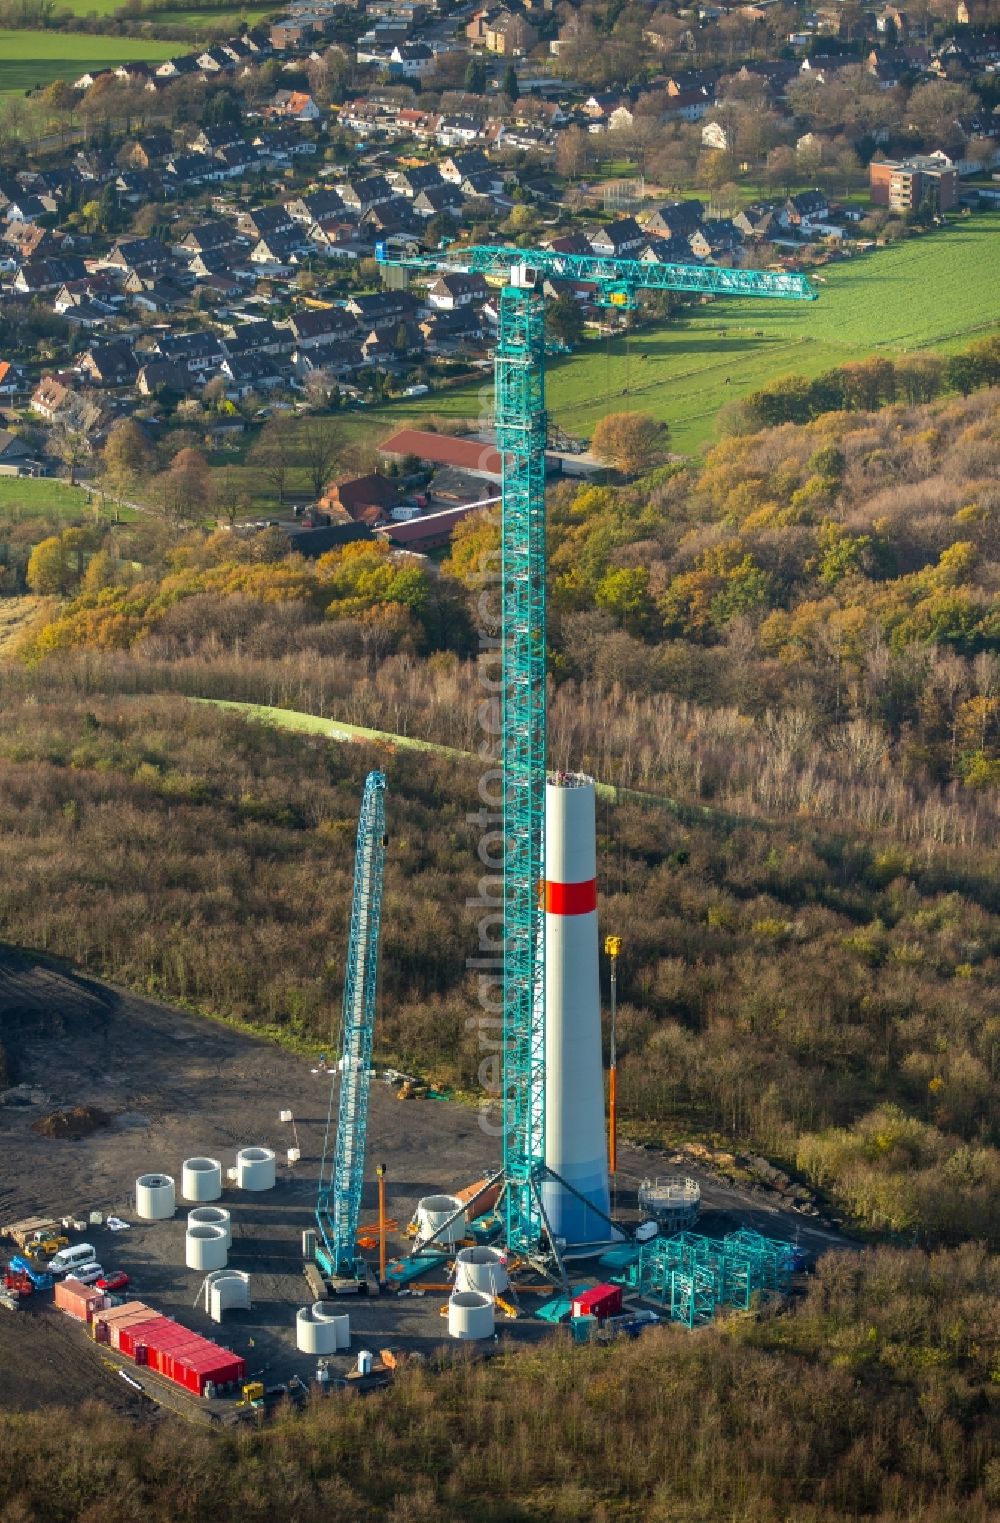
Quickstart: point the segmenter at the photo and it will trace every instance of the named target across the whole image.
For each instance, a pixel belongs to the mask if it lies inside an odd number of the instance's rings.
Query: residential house
[[[506,57],[522,57],[531,52],[538,42],[538,32],[521,16],[505,10],[486,22],[485,47],[489,52]]]
[[[347,300],[344,309],[354,317],[360,327],[366,331],[377,330],[396,325],[401,321],[413,321],[417,311],[417,303],[411,292],[398,290],[385,290],[371,295],[354,295]]]
[[[30,402],[31,410],[48,423],[54,422],[60,411],[65,405],[67,400],[72,394],[70,388],[52,376],[41,378],[33,393]]]
[[[334,381],[345,379],[364,365],[365,359],[357,340],[332,337],[307,349],[295,349],[292,354],[292,362],[297,380],[304,381],[311,374],[322,373]]]
[[[437,167],[439,178],[456,186],[461,186],[463,180],[469,176],[491,171],[490,162],[480,148],[453,154],[445,158]]]
[[[201,384],[201,380],[195,378],[190,370],[185,365],[163,360],[151,360],[141,366],[136,381],[136,390],[140,395],[148,397],[168,392],[183,396],[196,384]]]
[[[220,369],[226,380],[226,396],[233,400],[241,400],[252,392],[269,391],[285,384],[286,378],[275,359],[265,355],[229,356],[222,361]]]
[[[779,220],[784,228],[808,234],[811,224],[826,219],[829,211],[828,199],[825,193],[818,189],[812,189],[789,197],[779,212]]]
[[[695,87],[693,89],[675,94],[670,97],[670,104],[665,114],[665,119],[675,119],[693,122],[699,121],[714,104],[713,94],[704,87]]]
[[[319,120],[322,114],[311,93],[279,89],[261,113],[267,117],[273,117],[302,122],[314,122]]]
[[[155,353],[161,359],[186,367],[189,372],[202,375],[219,367],[224,357],[224,350],[218,333],[211,329],[200,329],[191,333],[177,334],[166,334],[157,339]]]
[[[263,355],[280,356],[290,354],[296,343],[286,324],[279,324],[270,319],[246,320],[227,332],[223,341],[227,356]]]
[[[87,274],[83,259],[73,256],[55,259],[28,260],[21,265],[12,283],[14,290],[23,294],[32,295],[57,290],[64,282],[84,279]]]
[[[730,219],[707,219],[690,236],[688,241],[691,252],[698,259],[718,259],[732,254],[741,248],[743,240],[740,232]]]
[[[331,187],[299,197],[284,203],[284,208],[290,223],[301,223],[308,227],[324,218],[336,215],[341,211],[343,204],[341,197],[335,188]]]
[[[448,273],[440,275],[429,287],[427,294],[428,305],[436,310],[451,311],[485,299],[489,293],[489,287],[484,276],[476,274]]]
[[[629,257],[640,249],[644,241],[644,233],[634,218],[629,217],[596,227],[593,232],[586,233],[592,250],[596,254],[606,257]]]
[[[125,273],[135,270],[153,273],[170,268],[174,263],[174,255],[166,245],[155,237],[120,239],[103,261],[105,267]]]
[[[416,166],[389,171],[387,177],[396,193],[410,201],[423,190],[431,186],[441,184],[441,174],[438,165],[422,164]]]
[[[428,219],[442,214],[461,215],[464,199],[459,188],[442,181],[438,186],[432,186],[420,192],[412,201],[413,211],[422,218]]]
[[[242,212],[237,217],[236,226],[239,232],[246,237],[256,241],[271,236],[284,236],[301,231],[289,213],[286,207],[274,204]]]
[[[275,51],[284,52],[308,45],[318,29],[313,21],[296,22],[287,18],[272,25],[269,34],[270,45]]]
[[[355,319],[341,308],[314,308],[295,312],[281,326],[288,331],[297,351],[305,351],[321,347],[332,340],[346,337],[356,326]]]
[[[202,77],[194,54],[177,57],[166,61],[158,66],[155,71],[155,78],[162,80],[172,81],[182,78],[189,78]]]
[[[178,187],[204,184],[219,178],[213,171],[212,160],[205,155],[192,153],[170,154],[162,167],[166,183]]]
[[[420,78],[435,68],[436,60],[435,55],[427,45],[421,42],[408,41],[395,44],[387,56],[388,72],[394,77],[405,78]]]
[[[200,223],[189,232],[181,241],[178,248],[184,252],[185,257],[212,252],[219,249],[230,249],[234,242],[233,228],[229,223],[222,220],[214,220]]]
[[[734,225],[744,237],[757,241],[766,240],[779,232],[781,225],[779,221],[780,202],[759,202],[749,204],[736,214],[732,220]]]
[[[127,343],[114,342],[95,346],[81,357],[79,367],[81,372],[93,386],[119,387],[134,383],[138,369],[132,349]]]
[[[30,447],[22,440],[5,428],[0,428],[0,475],[18,475],[26,470],[32,454]]]
[[[444,115],[428,118],[428,130],[440,147],[450,148],[468,146],[483,135],[483,125],[475,118],[464,114]]]
[[[274,275],[290,275],[301,261],[303,253],[303,244],[299,233],[276,234],[260,239],[252,248],[249,257],[252,264],[260,268],[263,273]]]
[[[186,147],[191,152],[212,156],[219,150],[243,144],[243,135],[239,128],[231,125],[199,129],[187,142]]]
[[[230,72],[233,68],[234,62],[231,56],[220,46],[214,46],[195,56],[198,69],[205,75],[211,77]]]
[[[383,475],[373,474],[367,476],[330,483],[318,503],[319,508],[332,514],[344,515],[354,522],[372,525],[389,521],[392,510],[399,502],[399,488]]]
[[[9,402],[26,389],[26,379],[22,368],[8,361],[0,361],[0,399],[4,400]]]
[[[376,206],[380,206],[392,201],[395,193],[388,180],[378,175],[354,181],[346,181],[337,187],[343,205],[359,213],[365,212]]]
[[[665,203],[643,218],[646,230],[656,235],[689,237],[702,222],[705,208],[699,200],[687,200]]]

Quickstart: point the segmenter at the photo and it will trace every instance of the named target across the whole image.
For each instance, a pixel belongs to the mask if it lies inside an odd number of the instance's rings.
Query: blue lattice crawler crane
[[[640,290],[682,291],[711,296],[814,300],[816,294],[803,275],[678,264],[647,265],[638,261],[496,246],[453,246],[435,254],[394,257],[382,243],[375,250],[380,263],[417,272],[480,273],[500,287],[498,338],[495,359],[495,405],[497,445],[502,461],[502,754],[505,842],[503,1009],[503,1092],[504,1232],[509,1249],[543,1267],[555,1263],[564,1288],[567,1278],[543,1209],[540,1181],[555,1174],[545,1164],[545,1015],[543,908],[540,899],[546,763],[546,588],[544,455],[547,425],[544,391],[544,288],[562,283],[588,284],[605,306],[621,309],[636,307]]]
[[[358,1252],[357,1240],[364,1176],[368,1118],[369,1085],[375,1018],[386,835],[384,798],[387,779],[375,770],[366,779],[358,825],[350,931],[343,999],[339,1100],[334,1126],[334,1109],[337,1092],[336,1074],[332,1080],[316,1210],[317,1234],[316,1262],[331,1279],[335,1290],[358,1290],[367,1280],[366,1266]]]

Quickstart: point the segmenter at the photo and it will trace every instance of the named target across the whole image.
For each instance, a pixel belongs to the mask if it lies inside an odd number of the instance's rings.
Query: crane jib
[[[480,274],[518,284],[535,284],[518,277],[534,271],[536,280],[602,286],[608,284],[637,291],[673,290],[697,294],[740,297],[748,296],[811,301],[818,297],[806,276],[797,272],[725,268],[706,264],[660,263],[587,254],[568,254],[546,249],[527,250],[508,246],[476,245],[457,247],[426,255],[393,255],[384,241],[376,244],[376,259],[385,265],[439,275],[449,273]]]

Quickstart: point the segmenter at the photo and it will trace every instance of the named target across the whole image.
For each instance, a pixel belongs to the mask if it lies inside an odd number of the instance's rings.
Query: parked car
[[[76,1270],[66,1274],[65,1279],[77,1281],[85,1285],[96,1285],[104,1276],[104,1269],[98,1264],[93,1262],[79,1266]]]
[[[113,1292],[125,1289],[129,1283],[129,1276],[122,1270],[105,1273],[95,1282],[98,1289],[109,1292]]]

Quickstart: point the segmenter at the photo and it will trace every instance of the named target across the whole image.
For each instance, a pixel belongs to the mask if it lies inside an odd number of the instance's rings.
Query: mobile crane
[[[386,782],[384,774],[373,770],[366,779],[357,832],[351,920],[343,998],[339,1101],[334,1129],[336,1073],[332,1079],[316,1210],[318,1237],[315,1257],[321,1269],[344,1289],[355,1289],[366,1280],[366,1267],[358,1252],[357,1238],[363,1186],[367,1135],[369,1086],[375,1018],[386,835],[384,801]]]
[[[545,1164],[545,1021],[543,913],[538,890],[542,876],[546,749],[546,584],[544,454],[546,445],[544,299],[545,288],[567,283],[594,287],[598,303],[620,311],[636,307],[640,291],[675,291],[714,296],[815,300],[816,293],[803,275],[674,263],[649,264],[635,260],[493,245],[451,246],[437,253],[396,256],[381,242],[375,256],[382,265],[419,273],[479,273],[499,286],[499,319],[495,363],[495,421],[502,476],[501,574],[502,578],[502,754],[505,848],[502,1101],[505,1238],[510,1249],[536,1261],[555,1259],[565,1284],[565,1273],[542,1207],[540,1181],[549,1171]]]

